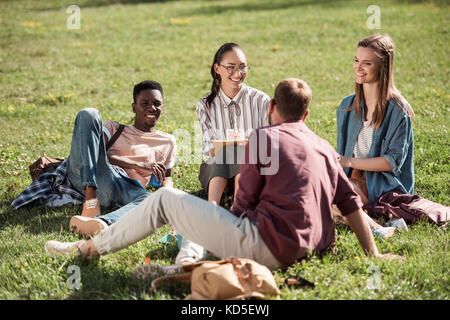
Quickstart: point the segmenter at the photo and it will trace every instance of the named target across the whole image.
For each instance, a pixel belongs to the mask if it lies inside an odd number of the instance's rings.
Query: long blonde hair
[[[414,118],[414,111],[410,105],[397,89],[394,83],[393,72],[394,50],[394,44],[389,35],[384,35],[376,34],[367,37],[358,42],[358,47],[371,48],[379,59],[380,67],[378,89],[378,96],[376,106],[372,118],[372,125],[375,130],[380,127],[385,117],[388,104],[390,99],[393,99],[398,106],[402,109],[404,113],[413,118]],[[355,82],[355,100],[348,110],[352,110],[355,109],[357,117],[361,117],[361,102],[364,98],[363,85]]]

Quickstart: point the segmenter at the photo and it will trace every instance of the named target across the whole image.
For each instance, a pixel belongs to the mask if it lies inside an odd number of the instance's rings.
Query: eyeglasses
[[[247,73],[250,69],[251,68],[247,65],[238,67],[230,66],[225,66],[221,64],[219,65],[223,67],[227,70],[227,71],[229,75],[233,75],[235,72],[239,70],[242,73]]]

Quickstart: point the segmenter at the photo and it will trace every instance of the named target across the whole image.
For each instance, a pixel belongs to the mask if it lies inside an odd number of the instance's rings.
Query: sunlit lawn
[[[449,104],[448,79],[449,5],[444,1],[376,1],[381,11],[381,30],[369,30],[366,25],[368,1],[295,1],[291,0],[215,1],[106,1],[75,1],[81,9],[81,24],[78,30],[68,30],[66,9],[74,1],[0,1],[0,299],[182,299],[190,290],[185,286],[148,293],[149,282],[132,280],[129,272],[143,262],[149,252],[153,263],[172,264],[176,255],[176,245],[155,242],[169,231],[164,227],[153,236],[125,250],[105,257],[95,264],[76,259],[47,257],[43,249],[44,242],[50,239],[73,241],[78,238],[67,229],[70,217],[80,212],[80,207],[46,208],[34,206],[13,212],[8,205],[31,182],[27,166],[41,154],[64,157],[68,155],[74,117],[79,110],[87,106],[99,109],[103,118],[130,124],[133,117],[131,106],[133,84],[145,79],[157,80],[164,85],[165,109],[158,129],[174,134],[183,130],[194,134],[196,101],[209,91],[211,78],[209,70],[215,50],[224,42],[237,42],[244,48],[251,69],[246,83],[272,95],[278,81],[287,77],[298,77],[308,82],[313,91],[313,100],[307,126],[336,146],[336,110],[342,98],[353,92],[352,59],[358,39],[376,31],[390,34],[396,43],[395,80],[398,87],[414,108],[416,194],[446,205],[450,204]],[[380,251],[406,255],[405,263],[379,261],[365,257],[353,233],[344,227],[337,228],[337,242],[335,251],[321,258],[313,256],[306,262],[275,273],[276,280],[281,283],[290,274],[298,274],[316,284],[314,289],[281,287],[281,299],[448,299],[450,295],[448,245],[448,230],[424,223],[412,225],[409,232],[398,234],[387,241],[376,241]],[[204,197],[197,178],[200,163],[192,158],[190,151],[180,153],[174,177],[176,188]],[[69,290],[67,268],[71,265],[81,266],[81,290]],[[179,150],[191,150],[186,141],[178,140]],[[368,289],[375,278],[379,280],[377,289]]]

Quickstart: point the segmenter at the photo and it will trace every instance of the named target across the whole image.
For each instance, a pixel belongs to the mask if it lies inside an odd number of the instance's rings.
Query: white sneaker
[[[379,237],[377,238],[387,239],[393,235],[395,231],[395,228],[391,227],[381,227],[383,228],[376,229],[372,229],[372,232],[374,236]]]
[[[403,218],[399,218],[401,219],[395,219],[388,221],[385,225],[385,227],[393,227],[398,230],[407,231],[408,231],[408,227],[406,223]]]
[[[83,240],[75,242],[61,242],[53,240],[51,240],[46,242],[44,248],[46,253],[52,256],[63,255],[68,255],[66,256],[72,255],[76,256],[80,255],[79,246],[84,242]]]
[[[207,250],[195,243],[185,238],[182,238],[181,243],[181,247],[177,255],[175,262],[176,265],[180,265],[188,263],[196,263],[205,258],[207,254]]]
[[[86,236],[93,236],[97,234],[108,227],[108,225],[102,219],[85,217],[77,215],[71,218],[69,226],[70,226],[70,230],[76,233],[85,235]]]

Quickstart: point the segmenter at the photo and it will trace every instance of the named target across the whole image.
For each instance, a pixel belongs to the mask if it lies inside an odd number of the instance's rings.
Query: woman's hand
[[[338,159],[338,160],[340,164],[343,168],[347,167],[351,167],[351,160],[352,158],[341,156],[339,154]]]

